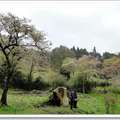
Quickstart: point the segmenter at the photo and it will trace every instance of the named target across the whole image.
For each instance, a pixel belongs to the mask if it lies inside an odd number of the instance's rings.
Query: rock
[[[53,89],[53,94],[50,99],[50,102],[54,105],[61,106],[59,105],[68,106],[69,104],[69,99],[67,93],[67,88],[65,87],[60,87],[56,88],[54,91]]]

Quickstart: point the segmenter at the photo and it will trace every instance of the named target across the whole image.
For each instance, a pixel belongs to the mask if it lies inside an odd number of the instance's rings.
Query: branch
[[[3,43],[4,45],[5,43],[2,37],[1,32],[0,34],[0,39],[2,43],[1,44]]]
[[[4,48],[0,42],[0,47],[6,59],[8,66],[9,67],[10,67],[10,63],[9,58]]]
[[[13,44],[9,44],[4,47],[4,51],[6,49],[10,49],[8,48],[15,46],[19,46],[19,45],[15,43]]]

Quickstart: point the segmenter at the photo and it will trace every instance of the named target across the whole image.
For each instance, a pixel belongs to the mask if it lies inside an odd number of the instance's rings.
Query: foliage
[[[97,60],[94,56],[84,56],[82,57],[78,60],[79,70],[82,69],[94,69],[92,70],[96,69],[100,69],[102,65],[101,61]]]
[[[64,59],[63,63],[61,67],[65,68],[72,72],[76,71],[75,70],[77,61],[73,58],[66,57],[68,58]]]
[[[30,88],[40,90],[44,90],[49,87],[49,84],[44,80],[42,79],[44,78],[39,77],[37,78],[36,79],[36,80],[32,82],[32,87]]]
[[[63,60],[67,57],[72,57],[73,58],[74,57],[74,53],[68,48],[64,46],[59,46],[61,47],[58,47],[52,50],[51,54],[50,55],[50,61],[53,68],[58,69],[61,67]]]
[[[10,13],[6,13],[8,14],[0,14],[0,49],[3,55],[4,55],[5,61],[7,67],[6,71],[6,76],[4,82],[3,92],[1,98],[1,104],[3,105],[7,105],[7,95],[9,83],[12,78],[13,77],[16,70],[16,66],[18,62],[21,58],[21,56],[24,57],[20,54],[19,50],[20,51],[19,49],[30,48],[38,49],[39,52],[43,55],[45,55],[45,52],[48,46],[48,42],[46,40],[45,35],[42,31],[38,31],[33,25],[30,25],[30,21],[25,18],[20,18]]]
[[[104,67],[108,67],[112,65],[115,65],[120,64],[120,58],[117,56],[104,60],[103,65]]]
[[[55,74],[57,75],[53,76],[53,79],[52,79],[50,84],[52,88],[55,88],[61,86],[66,86],[66,79],[64,78],[65,77],[59,74]]]
[[[29,90],[44,90],[49,87],[49,84],[41,77],[40,76],[38,77],[34,80],[30,81],[28,80],[26,75],[23,74],[19,71],[17,71],[14,76],[13,79],[10,84],[12,88],[18,89]]]
[[[103,94],[105,94],[107,92],[111,92],[111,86],[103,86],[105,87],[101,86],[96,86],[98,87],[93,88],[92,93]]]
[[[113,93],[118,94],[120,94],[120,85],[115,85],[111,86],[111,87],[110,91]]]
[[[115,54],[107,52],[104,52],[103,55],[103,59],[107,59],[111,58],[115,56]]]
[[[78,46],[76,49],[75,46],[72,46],[74,47],[70,49],[75,53],[75,57],[78,59],[83,56],[85,55],[89,55],[88,51],[84,48],[83,50],[83,48],[79,49]]]
[[[60,73],[66,77],[67,77],[67,80],[71,79],[70,78],[70,74],[74,73],[76,69],[77,66],[76,61],[75,59],[71,58],[68,58],[64,59],[64,60],[60,70]]]
[[[120,73],[120,60],[118,56],[117,56],[104,60],[103,65],[103,69],[101,71],[101,77],[102,75],[106,78],[109,79],[115,77],[113,76],[118,76]]]
[[[51,69],[47,69],[47,71],[42,73],[41,75],[43,79],[47,82],[51,89],[53,89],[59,86],[65,86],[67,81],[65,77],[58,72],[55,71]]]
[[[68,85],[69,85],[74,88],[75,88],[79,91],[83,92],[84,93],[89,92],[93,89],[92,88],[96,86],[96,81],[94,81],[94,77],[96,76],[96,73],[93,71],[88,70],[86,71],[73,73],[75,74],[71,77],[70,81],[68,81]]]

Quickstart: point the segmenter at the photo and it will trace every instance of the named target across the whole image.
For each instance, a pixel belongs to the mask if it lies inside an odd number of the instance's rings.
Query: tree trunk
[[[10,73],[11,64],[10,63],[9,56],[5,50],[1,43],[0,42],[0,47],[6,59],[7,67],[7,78],[8,79],[4,80],[3,87],[3,92],[1,98],[1,102],[0,100],[2,106],[3,105],[7,105],[7,97],[8,87],[8,83],[10,79],[11,75],[12,76],[11,72],[12,74],[12,70]]]
[[[7,98],[8,88],[9,82],[12,77],[13,73],[13,69],[15,68],[12,68],[11,72],[9,68],[8,69],[8,73],[3,82],[3,92],[1,98],[1,105],[6,105],[4,106],[8,105],[7,102]]]
[[[1,99],[1,105],[7,105],[7,97],[8,87],[4,88],[3,87],[3,91]]]
[[[3,92],[1,98],[1,105],[7,105],[7,96],[8,88],[8,84],[9,78],[6,79],[6,76],[3,82]]]
[[[8,86],[9,82],[12,76],[12,72],[14,71],[10,71],[9,67],[8,69],[7,73],[8,72],[6,76],[3,81],[3,90],[1,98],[1,105],[3,105],[7,106],[8,104],[7,105],[7,100]]]

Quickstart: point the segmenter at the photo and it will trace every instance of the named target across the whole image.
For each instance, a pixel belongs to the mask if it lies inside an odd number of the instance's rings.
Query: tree
[[[78,59],[83,56],[85,55],[89,55],[88,51],[84,48],[79,49],[77,46],[77,50],[73,45],[73,48],[71,48],[71,52],[72,50],[75,54],[75,57]]]
[[[74,53],[68,48],[64,46],[59,46],[61,47],[54,48],[51,53],[50,57],[51,61],[51,66],[52,64],[53,68],[57,69],[61,69],[60,68],[64,59],[67,57],[73,58],[74,57]]]
[[[31,85],[33,84],[31,84],[33,80],[34,79],[38,78],[36,77],[40,77],[40,76],[36,76],[36,74],[34,78],[34,72],[35,73],[38,73],[39,70],[39,72],[44,69],[46,68],[44,67],[48,67],[49,64],[48,59],[47,53],[45,56],[40,56],[39,52],[33,49],[29,49],[28,51],[27,49],[27,54],[25,58],[24,57],[24,62],[25,60],[28,67],[27,70],[28,68],[28,82],[30,85],[29,86],[29,90],[31,90],[32,86]]]
[[[93,51],[89,53],[90,55],[94,57],[98,60],[103,60],[101,58],[101,54],[98,52],[97,51],[95,46],[94,45]]]
[[[68,81],[69,80],[72,73],[73,75],[77,66],[76,61],[77,63],[77,60],[73,58],[68,58],[64,59],[64,60],[60,70],[60,73],[66,77]]]
[[[7,67],[6,78],[6,84],[3,89],[3,92],[1,98],[1,105],[7,105],[7,97],[8,87],[10,80],[11,80],[14,73],[14,64],[13,64],[17,55],[17,53],[16,53],[18,48],[23,49],[24,47],[27,48],[31,48],[38,49],[40,53],[44,55],[45,51],[48,47],[48,41],[44,40],[46,39],[45,36],[44,32],[39,31],[32,25],[30,25],[30,20],[29,20],[25,18],[20,18],[10,13],[6,13],[8,14],[0,14],[0,49],[3,55],[4,55],[5,61]]]
[[[115,54],[107,52],[104,52],[103,55],[103,59],[107,59],[111,58],[115,56]]]
[[[94,45],[93,51],[93,55],[96,56],[97,51],[96,53],[96,47]]]

